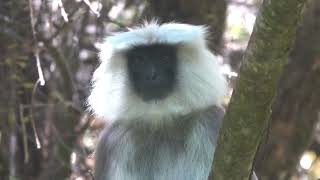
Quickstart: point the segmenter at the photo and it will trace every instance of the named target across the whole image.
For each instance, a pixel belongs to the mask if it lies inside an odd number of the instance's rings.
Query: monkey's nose
[[[154,81],[158,80],[158,74],[155,72],[153,72],[149,75],[148,75],[146,79],[149,81]]]
[[[159,80],[160,76],[159,77],[159,73],[156,69],[156,67],[153,67],[153,66],[149,68],[149,70],[146,75],[146,80],[151,82],[155,82]]]

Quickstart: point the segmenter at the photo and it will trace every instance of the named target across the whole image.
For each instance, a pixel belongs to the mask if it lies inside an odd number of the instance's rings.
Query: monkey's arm
[[[101,134],[97,146],[95,153],[95,169],[94,174],[95,180],[103,180],[110,179],[113,168],[114,170],[118,164],[117,159],[114,158],[122,151],[118,148],[123,146],[124,142],[123,139],[127,138],[127,129],[119,127],[116,123],[109,127],[105,128]]]

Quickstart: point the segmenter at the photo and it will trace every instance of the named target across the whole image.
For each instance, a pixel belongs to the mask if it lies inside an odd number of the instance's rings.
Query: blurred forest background
[[[0,0],[0,179],[21,180],[60,180],[64,179],[83,180],[92,180],[93,154],[98,134],[105,125],[104,121],[92,118],[86,110],[86,98],[90,90],[90,79],[93,71],[97,65],[97,51],[103,38],[113,32],[125,30],[129,27],[156,17],[162,22],[174,21],[208,25],[210,29],[209,47],[217,54],[230,83],[230,96],[237,77],[241,59],[251,33],[261,0],[115,0],[30,0],[26,1],[16,0]],[[320,26],[320,0],[308,0],[296,39],[295,45],[278,86],[278,95],[275,99],[271,122],[264,140],[261,144],[254,163],[257,174],[262,179],[275,180],[279,179],[310,180],[320,178]]]

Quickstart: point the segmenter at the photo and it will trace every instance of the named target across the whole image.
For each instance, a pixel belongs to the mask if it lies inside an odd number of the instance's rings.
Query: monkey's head
[[[156,119],[167,119],[176,115],[183,115],[215,105],[220,105],[226,91],[226,81],[220,70],[215,57],[208,49],[206,45],[206,28],[202,26],[198,26],[172,23],[159,25],[155,23],[151,23],[131,30],[127,32],[118,33],[105,39],[101,46],[100,59],[101,63],[93,75],[93,88],[88,100],[89,105],[96,115],[110,120],[130,120],[137,119],[149,121]]]

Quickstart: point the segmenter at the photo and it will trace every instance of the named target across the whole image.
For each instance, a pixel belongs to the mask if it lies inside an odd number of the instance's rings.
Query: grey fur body
[[[174,117],[168,120],[172,123],[165,123],[156,127],[152,124],[141,123],[139,120],[128,122],[120,120],[114,123],[104,131],[98,144],[96,153],[100,156],[96,159],[95,180],[207,180],[210,171],[219,128],[223,114],[221,108],[215,107],[211,107],[206,109],[186,115],[182,117]]]

